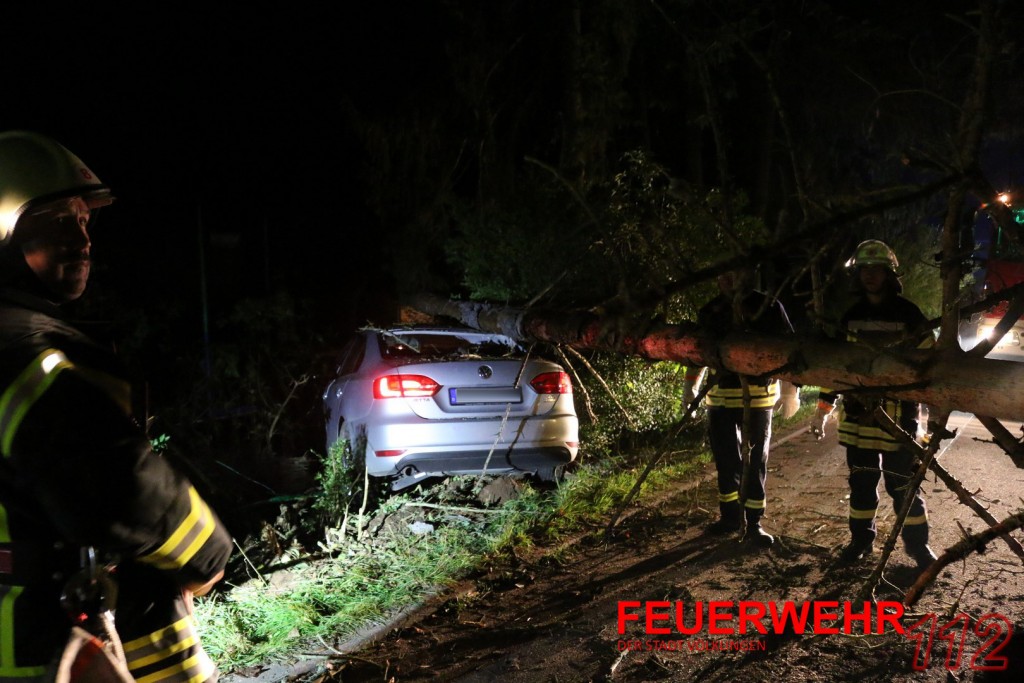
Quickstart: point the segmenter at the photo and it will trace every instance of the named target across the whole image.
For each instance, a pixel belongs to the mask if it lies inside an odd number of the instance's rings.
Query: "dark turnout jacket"
[[[926,325],[927,319],[916,305],[902,296],[892,294],[876,305],[865,297],[858,300],[845,312],[840,321],[840,332],[847,341],[861,343],[876,349],[902,349],[925,348],[933,346],[934,338]],[[853,395],[845,397],[839,416],[839,442],[845,446],[878,451],[898,451],[904,447],[897,440],[879,426],[873,415],[873,409],[878,404],[904,430],[913,435],[917,431],[918,406],[916,402],[880,397],[860,397]],[[834,406],[842,392],[823,387],[818,400]]]
[[[698,324],[703,328],[719,336],[738,331],[770,335],[786,335],[794,332],[785,310],[780,302],[759,291],[753,290],[745,296],[740,305],[740,323],[735,322],[732,297],[720,294],[703,306],[698,314]],[[741,379],[738,374],[725,370],[717,371],[711,369],[708,381],[712,385],[707,394],[706,406],[740,409],[744,407],[744,396]],[[773,407],[780,395],[779,382],[771,378],[748,378],[750,408],[766,409]]]
[[[118,584],[117,623],[133,676],[148,683],[202,681],[215,677],[215,667],[202,649],[180,587],[192,582],[208,582],[224,568],[231,550],[230,535],[188,480],[153,450],[130,414],[130,388],[115,357],[61,317],[60,310],[44,299],[10,288],[0,291],[0,683],[25,683],[38,677],[66,639],[71,621],[58,602],[66,580],[80,569],[80,548],[91,545],[116,562],[115,576]]]

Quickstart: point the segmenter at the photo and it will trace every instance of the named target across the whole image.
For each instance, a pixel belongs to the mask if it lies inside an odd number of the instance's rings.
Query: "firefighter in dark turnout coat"
[[[90,273],[88,224],[99,208],[113,201],[110,192],[80,160],[56,142],[29,132],[0,132],[0,683],[27,683],[38,680],[66,640],[72,623],[59,600],[68,579],[79,571],[83,547],[92,547],[113,564],[118,590],[115,618],[133,677],[151,683],[199,683],[215,679],[217,669],[199,644],[191,611],[192,595],[205,593],[221,576],[232,546],[229,535],[189,481],[150,449],[149,442],[131,417],[129,387],[115,357],[66,320],[59,306],[81,296]]]
[[[709,369],[707,382],[711,385],[706,395],[709,438],[717,469],[720,518],[708,528],[712,534],[724,534],[739,531],[746,525],[745,539],[763,547],[770,547],[775,539],[760,526],[766,507],[765,487],[773,411],[782,394],[779,381],[771,378],[747,378],[749,398],[745,398],[741,377],[729,371]],[[750,331],[768,335],[791,334],[793,330],[782,303],[750,287],[752,273],[742,270],[723,274],[718,281],[720,293],[698,312],[698,325],[720,336],[733,331]],[[783,415],[788,417],[795,413],[799,403],[794,386],[785,382],[786,395],[782,401]],[[690,399],[699,380],[700,368],[687,368],[684,396]],[[742,443],[745,399],[749,402],[749,444]],[[744,452],[749,445],[751,470],[745,478],[743,472]]]
[[[875,519],[879,500],[877,487],[881,477],[897,513],[902,506],[914,460],[913,455],[878,424],[871,414],[879,404],[893,420],[912,436],[918,432],[919,405],[915,402],[885,398],[871,398],[852,394],[844,397],[839,410],[839,442],[846,447],[850,490],[849,523],[851,541],[840,553],[840,560],[847,563],[856,561],[872,552],[876,533]],[[930,330],[925,329],[926,318],[917,306],[900,295],[902,286],[897,275],[898,262],[894,253],[884,242],[868,240],[861,243],[847,264],[860,298],[842,315],[839,332],[849,341],[864,343],[876,348],[900,348],[931,347],[935,341]],[[936,557],[928,545],[929,528],[925,503],[920,491],[914,491],[912,506],[901,533],[907,553],[919,567],[928,566]],[[813,428],[820,439],[823,434],[826,422],[840,394],[824,388],[820,394]]]

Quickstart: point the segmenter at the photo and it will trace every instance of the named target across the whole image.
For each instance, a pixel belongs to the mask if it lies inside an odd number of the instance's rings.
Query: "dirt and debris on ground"
[[[420,608],[399,626],[357,651],[325,655],[320,666],[296,679],[326,683],[433,681],[483,682],[654,681],[1017,681],[1024,666],[1024,573],[1021,560],[997,540],[984,553],[948,567],[900,622],[906,627],[935,614],[916,629],[918,640],[889,628],[881,635],[813,634],[810,622],[802,635],[790,628],[781,633],[712,635],[707,626],[711,601],[732,602],[732,609],[712,608],[730,619],[717,624],[736,629],[740,605],[774,605],[854,601],[876,558],[849,568],[836,563],[837,550],[847,541],[847,472],[843,450],[833,439],[818,443],[805,434],[773,447],[769,470],[769,509],[764,525],[778,540],[769,551],[751,547],[735,537],[715,538],[703,532],[717,508],[712,465],[698,480],[634,506],[613,537],[605,538],[600,528],[488,568]],[[1020,508],[1023,475],[997,447],[987,442],[975,419],[960,415],[958,438],[944,447],[939,460],[1000,519]],[[939,552],[961,538],[961,528],[979,530],[985,525],[931,476],[924,484],[931,522],[933,547]],[[703,629],[692,635],[647,633],[642,608],[625,607],[641,615],[618,632],[620,604],[682,601],[685,624],[693,625],[695,603],[702,603]],[[876,600],[898,602],[918,574],[899,545],[875,594]],[[894,513],[884,491],[879,509],[880,540],[890,530]],[[1007,671],[983,669],[997,657],[1007,657]],[[990,630],[973,630],[980,619]]]

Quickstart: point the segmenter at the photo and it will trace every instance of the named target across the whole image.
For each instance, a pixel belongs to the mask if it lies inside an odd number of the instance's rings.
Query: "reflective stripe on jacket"
[[[892,295],[879,304],[872,304],[865,298],[858,300],[846,311],[840,322],[840,330],[847,341],[868,345],[875,349],[890,348],[900,349],[927,348],[934,346],[934,338],[929,329],[923,329],[926,319],[917,306],[901,296]],[[881,428],[871,414],[876,406],[881,406],[894,422],[912,435],[916,434],[918,405],[914,402],[861,395],[844,396],[839,415],[839,442],[847,446],[884,451],[899,451],[903,446]],[[834,406],[842,392],[822,387],[817,400]]]
[[[715,382],[708,392],[706,398],[706,406],[711,407],[744,408],[744,390],[742,386],[736,387],[723,387],[715,381],[714,371],[710,372],[709,382]],[[780,395],[779,381],[773,380],[765,384],[759,384],[753,381],[748,381],[749,403],[750,408],[772,408],[778,400]]]
[[[117,626],[123,641],[152,643],[137,663],[139,679],[152,683],[200,683],[215,675],[213,665],[200,646],[182,596],[181,585],[212,580],[225,566],[232,547],[229,534],[194,486],[163,457],[152,452],[148,439],[131,417],[129,385],[115,356],[62,319],[57,308],[22,292],[0,291],[0,550],[4,550],[0,576],[0,683],[26,682],[38,677],[65,640],[71,623],[58,602],[66,580],[78,570],[78,547],[94,545],[107,556],[124,558],[113,572],[118,583]]]
[[[839,442],[844,445],[865,449],[883,451],[899,451],[904,447],[887,432],[879,427],[873,416],[865,415],[861,418],[850,418],[844,406],[839,411],[839,423],[838,432]],[[911,420],[916,421],[917,405],[911,402],[886,399],[881,402],[881,406],[887,415],[897,424],[906,428]]]

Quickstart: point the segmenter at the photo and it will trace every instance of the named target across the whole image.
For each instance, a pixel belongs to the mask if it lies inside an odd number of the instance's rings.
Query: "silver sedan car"
[[[362,454],[368,475],[390,479],[395,491],[432,476],[489,473],[531,473],[545,480],[555,479],[578,452],[578,424],[569,376],[559,364],[529,355],[522,346],[506,336],[454,328],[398,327],[361,329],[340,353],[335,376],[323,393],[327,448],[345,438],[356,461]]]

